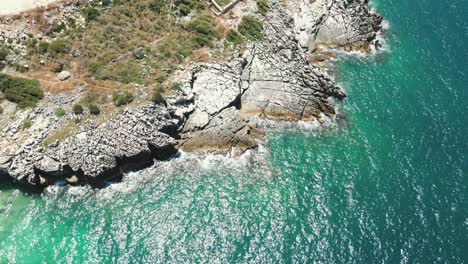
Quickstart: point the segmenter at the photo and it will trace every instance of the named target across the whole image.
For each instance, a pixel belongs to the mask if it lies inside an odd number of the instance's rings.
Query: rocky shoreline
[[[90,184],[101,187],[105,180],[121,177],[124,172],[144,168],[153,164],[153,160],[168,160],[179,151],[228,152],[233,151],[240,153],[257,147],[263,135],[263,128],[259,121],[266,119],[291,121],[322,122],[335,117],[335,102],[347,96],[322,65],[328,61],[324,54],[335,49],[366,52],[379,48],[378,35],[382,29],[383,18],[369,7],[368,0],[292,0],[288,1],[270,0],[270,12],[264,17],[258,16],[249,1],[239,3],[232,12],[259,17],[264,23],[263,41],[249,43],[244,49],[237,51],[227,63],[195,63],[177,72],[176,79],[180,84],[181,88],[167,99],[165,105],[145,103],[131,105],[121,112],[101,122],[89,122],[79,127],[74,135],[45,146],[44,142],[64,121],[55,116],[53,110],[56,106],[70,105],[78,101],[80,94],[70,95],[49,95],[34,109],[20,113],[17,121],[7,123],[6,116],[0,118],[0,122],[8,125],[0,130],[0,178],[11,179],[24,185],[42,188],[52,184],[59,180],[64,180],[71,184]],[[38,120],[25,132],[19,127],[24,119]],[[4,105],[5,111],[14,111],[12,106]]]

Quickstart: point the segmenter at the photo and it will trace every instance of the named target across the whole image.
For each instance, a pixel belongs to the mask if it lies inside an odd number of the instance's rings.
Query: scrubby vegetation
[[[151,94],[150,99],[153,103],[157,104],[161,104],[165,101],[160,90],[159,89],[155,89]]]
[[[211,19],[207,17],[200,17],[195,19],[190,23],[188,27],[191,31],[195,33],[194,42],[196,47],[201,48],[201,47],[210,46],[215,38],[217,37],[217,35],[212,19]]]
[[[134,95],[130,92],[129,91],[119,92],[115,91],[112,96],[112,100],[115,106],[121,106],[126,105],[130,103],[134,100]]]
[[[253,17],[248,16],[244,16],[246,17],[243,17],[241,22],[239,25],[239,33],[240,33],[248,39],[253,41],[254,40],[258,40],[262,39],[263,35],[263,23],[259,20]]]
[[[83,114],[84,110],[81,104],[76,104],[74,105],[72,110],[74,114],[79,115]]]
[[[81,21],[71,17],[52,28],[51,41],[37,40],[31,36],[27,44],[30,59],[29,68],[52,71],[57,73],[65,69],[73,72],[77,79],[86,83],[98,90],[102,87],[104,92],[89,91],[79,104],[72,107],[71,111],[77,115],[83,114],[85,108],[93,109],[95,114],[115,108],[107,106],[108,100],[118,107],[131,103],[135,96],[129,92],[112,92],[116,91],[134,91],[134,86],[141,84],[147,87],[153,87],[157,84],[165,84],[168,90],[176,91],[181,89],[182,84],[177,83],[170,85],[171,76],[180,66],[193,60],[200,61],[224,59],[232,50],[214,49],[224,42],[226,48],[242,46],[247,39],[253,41],[262,39],[263,26],[261,21],[253,17],[244,17],[237,30],[228,28],[232,25],[215,19],[215,15],[209,10],[209,1],[191,0],[106,0],[102,1],[91,1],[82,6],[81,13],[85,20],[84,27],[79,26]],[[32,106],[43,96],[37,81],[24,80],[32,83],[20,86],[30,87],[25,89],[15,86],[15,95],[8,94],[7,99],[16,102],[23,107]],[[149,90],[149,99],[157,104],[163,102],[164,91],[156,87],[153,91]],[[257,8],[259,13],[266,15],[269,9],[268,0],[257,0]],[[6,56],[0,46],[0,62]],[[221,6],[231,1],[220,1]],[[34,86],[40,90],[30,89]],[[0,75],[0,85],[2,80]]]
[[[115,0],[107,9],[91,6],[86,7],[81,11],[86,21],[86,27],[69,30],[64,30],[58,39],[48,44],[44,42],[35,43],[30,51],[41,56],[46,56],[48,65],[54,64],[58,61],[62,62],[77,61],[81,71],[88,77],[98,80],[109,80],[128,84],[135,83],[148,85],[165,81],[175,70],[177,66],[189,60],[192,55],[199,49],[205,47],[212,47],[215,40],[219,37],[216,31],[214,17],[208,13],[207,2],[196,0],[176,0],[172,1],[158,0]],[[194,18],[185,22],[179,18],[189,14]]]
[[[31,80],[20,78],[14,77],[1,73],[0,74],[0,90],[4,95],[6,99],[17,104],[19,108],[33,107],[44,97],[43,93],[40,87],[40,83],[36,80]]]
[[[100,108],[96,105],[94,104],[90,104],[88,107],[91,115],[99,115],[101,112]]]
[[[90,22],[91,21],[96,20],[96,19],[99,15],[100,14],[98,9],[92,6],[89,6],[83,9],[83,15],[84,17],[86,22]]]
[[[22,124],[23,128],[23,129],[27,129],[31,127],[32,125],[32,121],[29,119],[25,119]]]
[[[81,104],[85,106],[88,106],[92,104],[105,104],[108,100],[107,96],[108,97],[107,91],[96,89],[91,88],[86,91],[85,95],[81,98],[80,103]]]
[[[5,46],[0,44],[0,61],[2,61],[6,60],[7,55],[8,57],[8,52],[6,47]]]
[[[178,91],[182,90],[183,86],[184,85],[180,82],[174,82],[171,86],[171,90]]]
[[[44,42],[42,41],[38,43],[37,48],[37,49],[40,54],[44,54],[48,52],[49,44],[48,42]]]
[[[234,30],[230,30],[227,35],[226,38],[226,42],[230,44],[235,47],[236,47],[243,44],[244,43],[244,39],[243,38],[238,32]]]
[[[69,51],[69,47],[70,43],[67,40],[58,38],[60,39],[57,39],[51,43],[47,45],[47,52],[52,56],[56,56],[60,54],[66,53]],[[43,46],[42,49],[44,48]]]
[[[257,7],[258,12],[264,16],[266,16],[269,11],[269,9],[268,0],[258,0],[256,1]]]
[[[55,115],[58,117],[62,117],[66,115],[66,113],[65,109],[64,109],[61,107],[57,108],[55,111]]]

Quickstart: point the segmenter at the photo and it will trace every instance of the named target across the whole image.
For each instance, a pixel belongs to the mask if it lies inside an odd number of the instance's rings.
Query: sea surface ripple
[[[247,153],[241,157],[197,156],[183,153],[181,157],[140,172],[130,173],[120,182],[102,190],[94,190],[88,187],[49,187],[43,195],[25,193],[6,186],[0,186],[0,263],[327,263],[468,263],[468,209],[467,194],[468,178],[468,2],[464,0],[381,0],[374,3],[376,9],[383,13],[390,25],[386,35],[389,51],[367,58],[350,57],[339,61],[337,68],[339,82],[350,96],[339,108],[347,117],[337,125],[324,130],[296,129],[280,129],[269,132],[267,144],[257,152]]]

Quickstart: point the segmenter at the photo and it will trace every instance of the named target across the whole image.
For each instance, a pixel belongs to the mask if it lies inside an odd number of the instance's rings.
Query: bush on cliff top
[[[244,16],[246,17],[243,17],[238,29],[239,33],[240,33],[248,39],[253,41],[262,39],[263,35],[263,25],[261,21],[253,17],[248,16]]]
[[[100,108],[96,105],[94,104],[90,104],[88,107],[91,115],[99,115],[101,112]]]
[[[0,74],[0,91],[4,94],[6,99],[17,104],[20,108],[33,107],[44,97],[43,93],[40,87],[39,81],[35,80],[31,80],[20,78],[14,77],[1,73]]]
[[[0,44],[0,61],[5,61],[8,55],[8,53],[7,48]]]
[[[123,92],[114,92],[112,96],[112,100],[115,106],[121,106],[126,105],[130,103],[134,100],[134,97],[132,93],[127,91]]]
[[[227,43],[233,44],[231,45],[234,47],[236,47],[243,44],[244,43],[244,39],[243,38],[238,32],[234,30],[230,30],[227,35],[226,38]]]
[[[212,46],[212,42],[217,36],[213,21],[206,17],[199,17],[195,19],[188,26],[190,30],[196,33],[194,40],[196,45],[196,47],[200,48],[206,46]]]
[[[55,115],[60,118],[61,117],[65,116],[66,114],[66,112],[64,108],[60,107],[55,110]]]
[[[258,0],[256,1],[257,7],[258,12],[264,16],[266,16],[269,11],[269,7],[268,2],[267,0]]]
[[[185,16],[191,13],[192,11],[201,9],[203,7],[203,3],[198,0],[176,0],[171,2],[162,0],[151,0],[149,6],[151,10],[159,14],[164,14],[170,11],[172,15],[176,15]]]
[[[47,51],[50,55],[55,56],[62,53],[66,53],[69,51],[69,47],[70,43],[66,40],[62,39],[56,39],[56,40],[50,43],[47,48]]]
[[[81,104],[76,104],[72,107],[74,108],[72,109],[74,114],[79,115],[83,114],[84,110]]]
[[[22,124],[23,128],[23,129],[27,129],[31,127],[32,125],[32,120],[28,119],[25,119]]]
[[[100,15],[99,10],[92,6],[91,6],[84,8],[82,11],[84,17],[86,22],[89,23],[91,21],[96,20],[96,18]]]

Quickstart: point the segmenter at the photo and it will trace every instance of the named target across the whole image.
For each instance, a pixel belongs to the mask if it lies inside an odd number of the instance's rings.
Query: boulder
[[[71,77],[71,73],[68,71],[63,71],[58,74],[58,78],[60,81],[64,81],[70,79]]]

